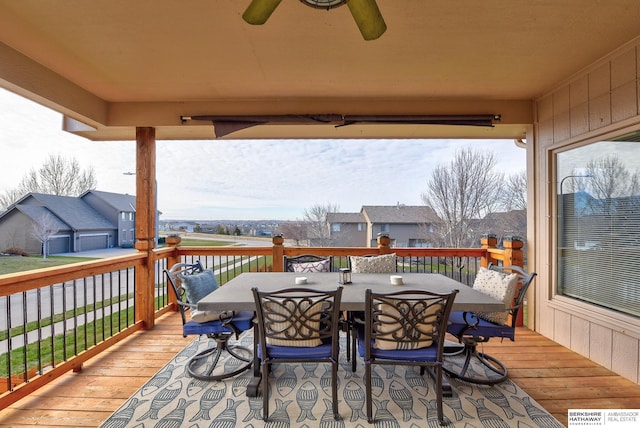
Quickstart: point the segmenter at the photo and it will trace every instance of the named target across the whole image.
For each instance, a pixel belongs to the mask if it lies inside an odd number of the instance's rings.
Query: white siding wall
[[[640,122],[640,39],[624,46],[601,61],[578,74],[535,102],[536,121],[534,130],[535,140],[535,198],[536,202],[534,234],[539,245],[535,250],[536,269],[538,273],[536,292],[536,329],[542,334],[627,378],[640,384],[640,320],[618,314],[558,296],[554,296],[555,281],[553,220],[555,216],[551,202],[555,197],[553,157],[550,150],[585,141],[591,141],[608,134],[620,135],[626,130],[637,129]]]

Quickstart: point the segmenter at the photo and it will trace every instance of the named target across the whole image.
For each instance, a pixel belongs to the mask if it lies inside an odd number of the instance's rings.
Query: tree
[[[527,179],[526,170],[511,175],[506,179],[503,196],[503,202],[504,207],[507,211],[516,210],[527,210]]]
[[[279,225],[278,229],[278,233],[282,234],[284,238],[294,240],[298,247],[302,241],[306,241],[308,237],[307,228],[306,223],[299,221],[293,221],[291,222],[285,222]]]
[[[577,182],[580,184],[589,186],[592,190],[595,198],[603,200],[610,200],[614,198],[627,197],[639,194],[640,184],[640,178],[638,172],[632,172],[627,169],[623,161],[616,155],[610,155],[603,157],[590,160],[587,164],[586,169],[587,173],[583,180]]]
[[[311,241],[311,245],[325,247],[331,246],[331,240],[329,227],[327,221],[327,214],[337,212],[339,211],[339,205],[328,203],[324,205],[320,204],[315,204],[304,210],[303,217],[308,227],[308,236]]]
[[[60,230],[56,227],[56,221],[52,214],[47,213],[43,213],[36,218],[33,223],[32,234],[42,245],[42,251],[43,259],[46,259],[49,250],[48,245],[49,239]]]
[[[7,208],[26,194],[22,192],[17,188],[15,189],[11,189],[4,192],[0,197],[0,212],[7,209]]]
[[[55,155],[51,154],[45,163],[38,169],[32,169],[24,176],[16,189],[10,190],[0,197],[0,202],[2,209],[6,209],[10,205],[15,202],[21,197],[31,192],[49,194],[63,196],[78,196],[85,192],[96,188],[97,182],[93,168],[82,169],[77,159],[73,158],[66,158],[59,154]]]
[[[500,196],[502,192],[504,180],[504,174],[495,171],[496,161],[492,152],[474,150],[470,148],[466,148],[457,151],[449,165],[440,165],[435,168],[427,185],[427,189],[422,195],[423,202],[432,208],[440,218],[440,223],[435,227],[442,246],[454,248],[462,248],[476,246],[480,238],[479,221],[500,206]]]

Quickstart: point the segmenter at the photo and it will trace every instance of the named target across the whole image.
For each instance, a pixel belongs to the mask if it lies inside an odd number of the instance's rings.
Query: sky
[[[421,196],[435,167],[449,163],[457,150],[467,147],[493,151],[498,161],[497,168],[507,175],[526,170],[525,150],[516,146],[512,140],[259,140],[156,141],[156,165],[158,192],[158,207],[162,214],[160,220],[302,220],[305,210],[319,204],[336,204],[341,212],[359,212],[363,205],[423,205]],[[52,154],[77,159],[83,168],[93,167],[97,180],[97,190],[119,193],[135,194],[135,176],[124,174],[135,171],[135,141],[96,142],[62,131],[62,114],[0,88],[0,150],[2,161],[0,169],[0,193],[16,188],[23,177],[32,169],[39,169]]]

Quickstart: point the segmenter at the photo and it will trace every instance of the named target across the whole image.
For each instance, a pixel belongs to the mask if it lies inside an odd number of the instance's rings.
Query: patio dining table
[[[196,308],[203,311],[244,310],[256,311],[252,290],[253,286],[264,291],[275,291],[280,289],[296,287],[307,287],[319,290],[331,290],[343,285],[341,309],[345,311],[365,311],[365,292],[367,288],[375,292],[390,292],[405,289],[423,290],[441,293],[448,293],[455,289],[460,290],[454,301],[453,310],[458,311],[488,312],[505,310],[503,303],[464,284],[440,274],[426,273],[404,273],[392,274],[402,276],[402,285],[391,284],[391,274],[366,274],[352,273],[350,284],[338,284],[338,273],[328,273],[262,272],[260,273],[242,273],[200,300]],[[254,378],[247,387],[247,396],[255,396],[260,381],[259,372],[254,369]],[[306,277],[305,285],[296,284],[296,278]]]

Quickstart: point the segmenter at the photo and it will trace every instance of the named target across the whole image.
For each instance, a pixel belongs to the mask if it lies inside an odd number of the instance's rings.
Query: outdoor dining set
[[[443,397],[451,393],[448,377],[473,384],[492,385],[507,380],[507,368],[502,362],[479,350],[479,345],[494,337],[514,339],[517,314],[522,307],[526,290],[536,275],[515,266],[492,266],[479,268],[472,287],[436,273],[396,273],[395,253],[379,256],[349,257],[349,267],[335,269],[332,259],[309,255],[284,258],[285,272],[245,272],[219,287],[213,270],[203,268],[200,262],[175,264],[166,274],[176,294],[183,319],[183,335],[202,335],[214,340],[215,344],[193,356],[187,365],[188,375],[197,379],[213,381],[234,377],[254,367],[246,392],[247,397],[263,396],[263,420],[269,420],[269,378],[274,376],[273,365],[283,363],[325,363],[330,365],[331,410],[335,419],[339,418],[337,386],[340,363],[340,338],[342,333],[349,368],[354,372],[358,363],[363,364],[367,421],[374,422],[372,391],[374,387],[373,367],[377,365],[417,366],[423,376],[427,371],[435,384],[438,421],[443,422]],[[242,334],[253,330],[253,346],[238,342]],[[218,364],[221,359],[236,359],[235,365]],[[478,363],[486,369],[481,372],[469,368]]]

